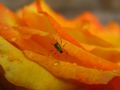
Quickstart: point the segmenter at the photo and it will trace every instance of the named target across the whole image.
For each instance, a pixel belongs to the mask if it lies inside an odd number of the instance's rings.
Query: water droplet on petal
[[[78,63],[74,63],[72,64],[76,66],[77,64]]]
[[[54,63],[54,66],[58,66],[60,63],[61,62],[57,61]]]
[[[16,41],[16,38],[11,38],[12,41]]]

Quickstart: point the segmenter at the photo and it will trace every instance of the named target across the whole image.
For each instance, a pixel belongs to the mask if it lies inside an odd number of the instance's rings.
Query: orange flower
[[[120,42],[120,26],[115,23],[111,23],[105,27],[101,24],[93,14],[89,12],[86,12],[78,17],[72,20],[66,20],[63,16],[59,15],[49,8],[46,3],[42,0],[37,0],[37,2],[23,8],[16,13],[12,12],[2,5],[0,5],[0,10],[1,14],[0,21],[0,45],[2,45],[0,48],[1,52],[0,53],[4,57],[1,57],[0,64],[3,68],[6,73],[5,77],[9,81],[15,85],[21,86],[29,89],[38,90],[46,90],[50,88],[52,90],[74,90],[82,88],[86,90],[119,90],[120,74]],[[43,77],[42,81],[39,77]],[[23,75],[20,75],[22,71]],[[30,77],[29,74],[33,74]],[[30,67],[31,71],[28,70]],[[42,76],[41,74],[42,71]]]

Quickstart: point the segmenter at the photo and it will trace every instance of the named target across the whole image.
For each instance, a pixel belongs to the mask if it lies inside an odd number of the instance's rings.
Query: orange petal
[[[20,20],[21,19],[17,19],[19,18],[11,11],[4,6],[5,5],[0,4],[0,23],[2,23],[12,26],[17,26],[18,24],[22,24]]]
[[[94,30],[96,28],[90,27],[92,26],[88,26],[85,24],[83,25],[82,26],[79,31],[79,29],[77,29],[65,28],[65,31],[78,42],[80,43],[78,44],[83,43],[85,43],[89,45],[95,45],[105,47],[113,47],[113,45],[102,38],[101,37],[103,36],[100,37],[95,34],[96,33],[99,33]],[[93,31],[94,33],[92,33]]]
[[[83,22],[84,23],[85,22],[90,23],[90,24],[95,26],[98,30],[103,30],[104,29],[100,22],[98,21],[95,15],[94,15],[90,12],[84,12],[83,14],[76,18],[76,21],[80,20],[79,21],[79,22]]]
[[[47,14],[42,12],[41,13],[37,13],[27,10],[29,9],[24,9],[23,15],[23,19],[24,23],[26,23],[27,26],[33,28],[38,29],[43,31],[48,32],[52,34],[59,34],[60,36],[61,37],[62,37],[67,40],[73,43],[78,46],[79,46],[79,43],[71,36],[67,33],[66,32],[52,17]]]
[[[89,45],[84,43],[79,43],[81,44],[81,48],[82,47],[89,52],[97,56],[105,59],[115,63],[118,64],[120,63],[120,48],[115,48],[105,47],[101,47],[93,45]]]
[[[38,14],[31,11],[29,11],[25,9],[24,10],[23,14],[22,12],[23,15],[22,20],[23,18],[23,22],[27,25],[25,26],[31,27],[29,28],[39,29],[43,31],[54,33],[55,33],[55,31],[48,18],[45,14],[44,16],[44,13],[38,13]]]
[[[69,80],[73,80],[89,84],[105,84],[109,82],[115,75],[115,73],[107,71],[104,71],[93,69],[82,67],[75,64],[69,63],[67,62],[59,61],[51,57],[42,56],[42,55],[34,53],[35,52],[28,51],[24,51],[26,56],[33,61],[41,65],[45,68],[50,72],[56,76],[61,78]]]
[[[64,47],[62,47],[67,53],[72,56],[77,58],[78,59],[74,59],[72,62],[74,61],[75,62],[80,64],[81,65],[92,68],[97,68],[98,70],[98,68],[103,70],[107,70],[120,69],[120,67],[116,64],[101,58],[91,54],[88,52],[84,50],[83,50],[80,48],[72,44],[65,40],[62,40],[62,42],[61,47],[63,43]],[[60,39],[59,43],[61,41]]]
[[[89,51],[95,55],[99,56],[107,60],[111,61],[115,63],[120,63],[119,59],[120,61],[120,49],[118,48],[103,48],[99,47],[97,48],[97,47],[93,49],[94,50]]]
[[[20,33],[19,30],[18,28],[18,30],[14,28],[10,27],[6,25],[1,25],[0,23],[0,35],[7,40],[16,46],[23,50],[31,50],[37,52],[37,53],[46,54],[47,51],[34,41],[32,39],[31,41],[29,37],[27,38],[26,39],[27,35],[26,36]]]

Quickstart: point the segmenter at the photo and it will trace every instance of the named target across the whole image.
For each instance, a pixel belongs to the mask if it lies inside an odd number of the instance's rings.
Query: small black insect
[[[54,46],[57,50],[59,53],[63,53],[63,52],[62,48],[58,42],[57,41],[54,45]]]

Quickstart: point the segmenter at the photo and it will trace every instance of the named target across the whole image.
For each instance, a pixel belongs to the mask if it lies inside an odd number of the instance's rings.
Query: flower
[[[1,57],[0,64],[5,72],[5,76],[7,80],[15,85],[24,87],[31,90],[48,90],[46,89],[55,90],[74,90],[82,88],[86,90],[107,90],[105,89],[114,90],[119,90],[120,74],[120,44],[118,43],[120,40],[120,26],[116,23],[110,23],[108,26],[104,27],[91,12],[86,12],[76,18],[72,20],[67,20],[62,16],[56,13],[52,10],[49,7],[43,0],[37,0],[36,2],[23,8],[16,13],[14,13],[2,5],[0,5],[0,10],[1,14],[0,21],[0,53]]]

